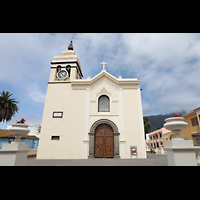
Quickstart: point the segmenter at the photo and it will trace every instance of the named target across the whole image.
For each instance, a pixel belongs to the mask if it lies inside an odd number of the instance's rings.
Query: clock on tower
[[[69,82],[78,79],[82,79],[83,75],[82,73],[82,69],[78,58],[73,49],[73,45],[72,40],[69,46],[67,51],[63,51],[61,56],[54,56],[53,61],[50,63],[52,64],[51,68],[51,72],[50,77],[49,84],[64,82]]]

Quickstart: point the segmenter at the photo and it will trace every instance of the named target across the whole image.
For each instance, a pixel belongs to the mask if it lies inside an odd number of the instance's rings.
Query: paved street
[[[75,160],[71,159],[67,160],[38,160],[35,158],[28,158],[27,161],[27,166],[167,166],[167,156],[165,155],[161,155],[151,154],[147,153],[148,157],[147,159],[103,159],[99,158],[93,159],[79,159]]]

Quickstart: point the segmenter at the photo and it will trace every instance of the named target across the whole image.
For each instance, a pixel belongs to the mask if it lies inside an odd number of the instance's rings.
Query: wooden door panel
[[[103,129],[104,131],[104,127],[102,126],[98,126],[96,130],[96,136],[103,136],[104,132]]]
[[[103,124],[99,126],[98,126],[95,132],[95,147],[94,151],[95,157],[114,157],[114,136],[112,128],[108,125],[107,124]]]
[[[105,129],[104,130],[105,136],[113,136],[113,131],[111,127],[107,125],[105,125]]]
[[[105,139],[105,157],[114,157],[114,141],[113,138],[114,140],[113,136],[106,136]]]
[[[103,136],[96,136],[95,141],[95,157],[104,157],[104,140]]]

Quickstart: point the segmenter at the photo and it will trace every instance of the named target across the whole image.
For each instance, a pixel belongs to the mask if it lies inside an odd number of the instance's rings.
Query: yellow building
[[[5,137],[11,135],[11,134],[8,130],[0,129],[0,138],[3,137]]]
[[[181,137],[189,140],[193,140],[194,145],[199,146],[200,146],[200,115],[200,107],[189,112],[182,116],[183,118],[184,116],[184,121],[188,123],[188,127],[185,129],[181,131],[180,135]]]
[[[166,142],[167,140],[171,140],[174,136],[174,135],[171,131],[166,129],[167,131],[163,133],[163,147],[166,147]]]

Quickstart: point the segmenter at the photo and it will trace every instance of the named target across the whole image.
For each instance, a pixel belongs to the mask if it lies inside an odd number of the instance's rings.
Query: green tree
[[[0,122],[5,121],[6,121],[6,122],[11,120],[12,116],[14,116],[17,111],[17,114],[19,109],[17,105],[18,103],[19,105],[19,101],[15,101],[17,100],[15,98],[11,98],[12,94],[11,93],[7,91],[4,91],[0,93]]]
[[[150,132],[151,124],[148,117],[146,116],[144,117],[143,118],[144,124],[145,136],[147,132],[148,134]]]
[[[39,135],[41,131],[41,126],[38,126],[37,129],[36,133],[38,134],[36,135]]]

